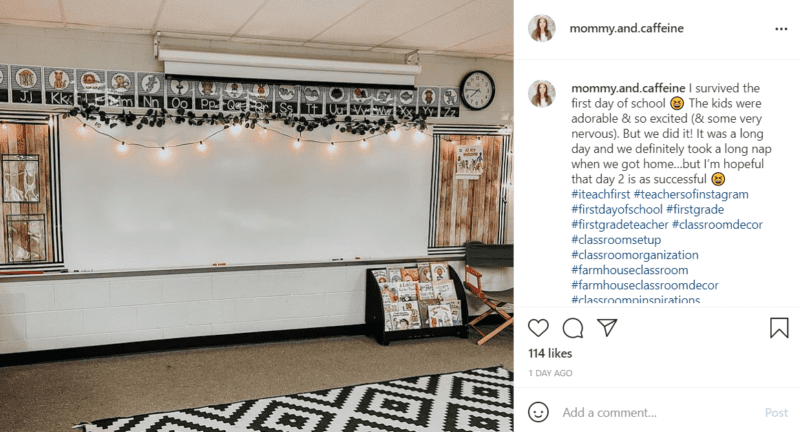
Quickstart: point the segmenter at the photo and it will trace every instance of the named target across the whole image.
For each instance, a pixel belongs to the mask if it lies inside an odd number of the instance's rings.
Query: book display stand
[[[460,302],[461,308],[461,325],[442,327],[426,327],[426,323],[422,323],[422,328],[403,330],[386,330],[386,319],[383,298],[379,284],[372,271],[381,269],[368,269],[367,272],[365,317],[368,335],[374,336],[376,340],[384,346],[388,345],[391,341],[443,336],[458,336],[465,339],[469,337],[469,328],[466,324],[469,318],[467,300],[462,282],[453,267],[448,265],[450,278],[453,282],[457,298]]]

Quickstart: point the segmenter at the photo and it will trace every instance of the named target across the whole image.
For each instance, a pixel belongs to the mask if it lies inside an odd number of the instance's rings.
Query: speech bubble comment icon
[[[541,402],[535,402],[529,406],[528,414],[532,421],[539,423],[545,421],[549,415],[549,409],[545,403]]]
[[[563,323],[562,329],[565,335],[570,338],[583,338],[583,326],[581,321],[576,318],[570,318]]]

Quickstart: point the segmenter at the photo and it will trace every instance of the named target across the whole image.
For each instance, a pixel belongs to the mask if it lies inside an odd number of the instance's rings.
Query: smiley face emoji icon
[[[684,101],[681,97],[677,96],[671,99],[670,105],[674,110],[678,110],[682,109],[684,105]]]
[[[712,180],[711,178],[712,183],[716,186],[721,186],[725,181],[725,175],[719,172],[717,172],[712,175]]]
[[[532,421],[539,423],[545,421],[549,415],[549,410],[546,404],[539,402],[535,402],[529,406],[528,414]]]

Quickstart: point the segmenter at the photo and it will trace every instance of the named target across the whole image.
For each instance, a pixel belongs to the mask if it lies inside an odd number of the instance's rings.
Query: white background
[[[798,11],[775,3],[707,5],[694,2],[675,2],[647,8],[635,2],[515,2],[515,107],[520,119],[515,127],[518,206],[517,242],[520,259],[531,263],[518,284],[516,310],[520,326],[515,342],[517,427],[522,429],[583,430],[586,426],[611,430],[673,430],[677,426],[693,430],[746,430],[757,427],[773,430],[797,430],[800,407],[794,362],[800,349],[796,338],[769,337],[769,317],[790,317],[790,325],[800,319],[794,272],[796,234],[793,191],[794,165],[798,159],[795,102],[800,94],[794,86],[800,65],[790,51],[799,37],[790,20]],[[603,185],[572,185],[572,173],[618,175],[622,170],[575,170],[569,162],[581,158],[570,151],[574,145],[644,145],[655,144],[770,145],[773,151],[760,170],[635,170],[628,173],[638,176],[710,174],[720,171],[726,175],[726,185],[616,185],[617,190],[674,191],[748,191],[749,200],[723,202],[707,200],[625,200],[581,201],[570,197],[572,190],[599,191]],[[571,99],[668,99],[681,95],[687,103],[682,111],[613,109],[610,114],[655,115],[675,114],[763,115],[762,125],[702,126],[706,130],[764,130],[764,141],[693,139],[575,140],[571,130],[647,129],[661,132],[685,125],[572,125],[572,115],[600,115],[600,109],[571,109]],[[698,261],[653,261],[645,266],[688,267],[689,276],[633,277],[572,275],[572,265],[639,266],[640,261],[600,261],[572,260],[572,250],[587,251],[696,251],[701,255]],[[572,220],[603,221],[753,221],[763,222],[762,230],[720,230],[608,231],[602,233],[571,228]],[[759,94],[700,95],[685,93],[610,95],[572,93],[572,85],[633,85],[637,84],[730,85],[749,83],[762,87]],[[579,203],[615,205],[719,205],[725,207],[725,215],[601,216],[572,214],[571,206]],[[643,292],[583,291],[570,289],[574,280],[598,281],[689,282],[719,282],[718,291]],[[574,306],[569,302],[573,295],[596,297],[667,296],[699,297],[700,305]],[[569,34],[571,25],[651,25],[656,22],[685,26],[685,34]],[[648,419],[565,419],[564,408],[583,407],[587,409],[648,409],[659,417]],[[661,236],[661,246],[584,246],[570,243],[574,234],[597,236]],[[585,160],[701,160],[761,160],[762,155],[635,155],[587,156]],[[727,97],[733,100],[761,100],[762,109],[692,109],[688,97]],[[552,106],[539,110],[525,98],[531,82],[548,79],[558,92]],[[548,14],[558,25],[552,41],[537,44],[526,32],[531,16]],[[550,418],[542,424],[533,424],[526,414],[529,404],[540,400],[550,405]],[[571,360],[529,359],[531,347],[573,352]],[[562,323],[571,316],[583,320],[585,338],[569,339],[562,333]],[[551,328],[538,339],[526,328],[529,319],[548,319]],[[572,378],[534,378],[529,371],[571,369]],[[789,409],[789,419],[765,419],[765,408]],[[605,337],[597,318],[620,319],[609,337]],[[790,31],[776,32],[775,27],[790,27]]]

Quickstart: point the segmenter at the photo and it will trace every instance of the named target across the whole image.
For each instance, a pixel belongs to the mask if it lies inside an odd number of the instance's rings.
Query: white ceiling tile
[[[237,36],[252,36],[265,37],[277,39],[302,40],[306,41],[312,38],[351,13],[370,0],[270,0],[240,32]]]
[[[6,24],[16,26],[34,27],[45,28],[63,28],[63,23],[59,21],[30,21],[26,20],[14,19],[0,18],[0,24]]]
[[[335,24],[314,39],[315,42],[350,43],[378,45],[390,40],[421,25],[468,3],[473,0],[405,0],[399,3],[395,0],[373,0]]]
[[[389,53],[406,54],[411,52],[415,50],[414,49],[404,48],[395,48],[379,47],[375,47],[370,49],[370,51],[375,52],[385,53]]]
[[[239,29],[256,10],[263,4],[264,0],[238,0],[234,1],[204,0],[167,0],[156,26],[158,30],[207,34],[223,34],[230,36]]]
[[[138,0],[134,3],[127,0],[62,0],[64,7],[66,22],[70,24],[78,24],[92,26],[125,28],[150,29],[156,17],[161,0]]]
[[[174,32],[165,31],[161,32],[162,37],[182,39],[188,39],[197,40],[204,43],[215,40],[224,41],[230,39],[226,36],[222,35],[211,35],[198,33],[178,32]],[[164,43],[162,40],[162,46]]]
[[[62,20],[57,0],[2,0],[0,3],[0,19],[9,19],[31,21],[62,22]]]
[[[404,0],[399,3],[393,0],[229,0],[141,0],[135,3],[121,0],[62,0],[67,28],[90,30],[107,34],[148,34],[153,27],[167,37],[203,40],[230,40],[237,43],[258,44],[266,46],[302,46],[316,50],[347,50],[353,53],[363,51],[385,54],[404,54],[419,49],[421,53],[433,53],[456,56],[514,56],[511,29],[513,0]],[[58,0],[0,0],[0,22],[29,26],[63,26]]]
[[[440,50],[466,42],[478,36],[493,32],[507,26],[511,28],[513,20],[513,0],[478,0],[415,29],[384,44],[384,46],[413,46],[427,49]],[[513,41],[509,40],[509,47]]]
[[[91,31],[96,32],[98,31],[109,32],[104,34],[112,33],[116,35],[120,34],[133,35],[150,35],[150,29],[138,28],[107,27],[98,27],[97,25],[81,24],[67,24],[66,28],[70,29]]]
[[[349,45],[339,44],[325,43],[309,42],[302,44],[307,47],[314,48],[328,49],[341,50],[349,50],[364,51],[368,50],[372,47],[370,46]]]
[[[447,48],[448,51],[462,51],[486,54],[506,54],[512,46],[513,42],[513,28],[509,26],[489,34],[481,36],[461,44],[453,46]]]
[[[260,38],[234,37],[229,39],[231,42],[244,43],[258,44],[263,45],[271,45],[294,46],[302,46],[304,42],[302,41],[297,41],[279,40]]]
[[[435,54],[440,55],[457,57],[484,58],[488,58],[496,56],[491,54],[485,54],[469,52],[453,51],[439,51]]]

